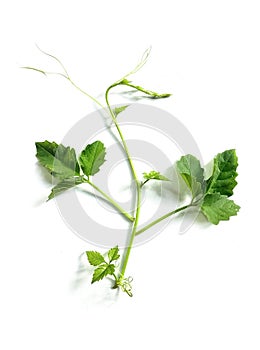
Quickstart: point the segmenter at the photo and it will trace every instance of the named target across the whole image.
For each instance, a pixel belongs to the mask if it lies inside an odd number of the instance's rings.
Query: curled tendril
[[[134,279],[130,276],[127,278],[125,278],[117,282],[117,285],[121,287],[122,291],[125,292],[131,297],[133,296],[131,283],[133,280]]]

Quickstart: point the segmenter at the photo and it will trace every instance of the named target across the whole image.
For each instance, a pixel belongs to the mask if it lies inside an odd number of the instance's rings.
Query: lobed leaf
[[[103,263],[105,263],[104,257],[98,252],[94,251],[87,251],[86,253],[89,263],[93,266],[97,266]]]
[[[231,149],[218,154],[214,159],[214,163],[212,176],[208,179],[207,184],[207,193],[219,193],[223,195],[232,196],[234,188],[237,184],[236,178],[238,174],[236,171],[238,164],[238,160],[235,149]]]
[[[105,162],[105,155],[106,153],[105,148],[103,143],[99,141],[95,141],[95,142],[86,146],[86,147],[81,153],[79,160],[81,168],[85,175],[90,176],[95,174],[101,169],[99,169],[101,165]]]
[[[112,248],[108,251],[108,256],[110,264],[113,260],[114,261],[118,260],[120,256],[119,251],[119,249],[117,245],[116,247]]]
[[[102,280],[105,276],[109,275],[113,275],[115,271],[115,266],[112,264],[101,264],[101,265],[97,267],[94,271],[92,279],[92,284],[97,281]]]
[[[53,187],[49,196],[48,195],[48,200],[50,200],[54,198],[56,196],[84,182],[82,177],[74,177],[72,178],[64,179],[55,186]]]
[[[228,199],[227,196],[219,194],[220,193],[216,193],[214,194],[208,194],[206,195],[202,204],[201,209],[203,213],[207,218],[210,222],[216,225],[220,222],[219,221],[223,221],[229,220],[230,217],[236,215],[240,208],[239,206],[235,204],[232,200]]]
[[[61,144],[59,146],[56,142],[51,142],[47,141],[41,142],[37,142],[35,143],[37,151],[36,156],[40,164],[46,168],[54,177],[61,179],[71,178],[71,177],[80,175],[80,170],[79,165],[77,161],[75,150],[73,148],[67,147]]]
[[[179,161],[176,162],[177,169],[179,173],[192,193],[193,198],[204,192],[205,185],[204,174],[204,169],[201,167],[200,162],[197,158],[189,154],[188,155],[182,156]]]

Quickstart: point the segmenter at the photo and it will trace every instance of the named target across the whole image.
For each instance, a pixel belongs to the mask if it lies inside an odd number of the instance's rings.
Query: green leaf
[[[177,169],[179,173],[192,193],[193,198],[204,192],[205,184],[204,175],[204,171],[200,164],[200,161],[195,157],[189,154],[188,155],[182,156],[178,162],[177,160]]]
[[[233,195],[233,190],[237,183],[236,178],[238,174],[236,171],[238,164],[238,160],[235,149],[231,149],[218,154],[214,159],[213,173],[207,182],[207,193],[218,193],[229,196]]]
[[[144,179],[149,180],[156,180],[167,181],[171,181],[168,178],[158,172],[153,170],[153,171],[148,172],[150,173],[145,173],[144,171],[143,175]]]
[[[72,148],[63,146],[62,144],[58,145],[58,144],[54,142],[50,142],[46,140],[47,141],[41,142],[37,142],[35,143],[37,151],[36,156],[40,164],[46,168],[54,177],[61,179],[71,178],[71,177],[80,175],[80,170],[79,165],[76,158],[75,150]]]
[[[56,196],[78,185],[83,183],[83,181],[82,177],[74,177],[72,178],[64,179],[55,186],[53,187],[49,196],[48,195],[48,200],[50,200],[54,198]]]
[[[115,270],[115,266],[112,264],[102,264],[94,270],[92,281],[91,283],[93,284],[93,283],[102,279],[106,276],[109,275],[113,275],[113,274]]]
[[[89,263],[93,266],[97,266],[103,263],[105,263],[104,257],[98,252],[94,251],[87,251],[86,253]]]
[[[115,107],[113,110],[113,112],[116,118],[120,113],[121,113],[128,107],[130,106],[128,105],[124,105],[126,106]]]
[[[82,152],[79,159],[80,165],[85,175],[89,176],[95,174],[100,170],[99,167],[103,164],[105,160],[105,156],[106,152],[103,143],[99,141],[95,141],[94,143],[87,145],[87,146]]]
[[[232,200],[228,199],[227,196],[219,194],[220,193],[216,193],[214,194],[208,194],[206,195],[202,204],[201,209],[203,213],[207,218],[210,222],[216,225],[220,222],[218,221],[224,221],[229,220],[230,217],[236,215],[240,208],[239,206],[235,204]]]
[[[110,264],[113,261],[118,260],[120,256],[119,253],[119,249],[117,245],[116,247],[112,248],[108,251],[108,256]]]

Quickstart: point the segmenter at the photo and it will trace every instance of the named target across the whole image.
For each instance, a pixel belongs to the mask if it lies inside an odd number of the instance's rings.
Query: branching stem
[[[189,204],[182,207],[176,209],[168,213],[153,221],[149,224],[145,226],[141,229],[136,232],[136,235],[138,235],[144,232],[150,228],[164,220],[169,217],[192,206],[192,204]]]
[[[89,180],[87,180],[83,181],[87,183],[98,192],[113,206],[123,215],[129,220],[133,222],[135,220],[133,216],[132,216],[128,213],[116,202],[102,190],[97,186]]]

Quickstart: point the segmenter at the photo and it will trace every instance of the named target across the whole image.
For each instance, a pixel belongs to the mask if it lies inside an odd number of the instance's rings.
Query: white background
[[[0,343],[2,349],[86,349],[143,348],[219,350],[242,349],[259,350],[260,342],[259,223],[259,126],[260,60],[259,39],[260,27],[258,1],[123,1],[24,1],[6,1],[0,12],[1,54],[0,78],[1,90],[1,241],[0,248],[1,284],[1,334]],[[94,109],[94,105],[60,78],[46,78],[42,75],[19,69],[23,65],[53,68],[52,62],[38,52],[34,43],[62,58],[77,83],[96,96],[133,66],[145,48],[152,45],[153,49],[149,62],[135,80],[150,88],[173,93],[173,97],[155,104],[175,115],[187,126],[197,141],[206,162],[219,152],[229,148],[236,148],[239,158],[239,178],[234,200],[242,206],[238,216],[216,226],[194,225],[186,234],[178,235],[178,220],[150,243],[134,249],[128,267],[128,273],[134,277],[134,298],[121,294],[118,299],[114,298],[105,282],[90,287],[89,274],[84,270],[77,274],[78,258],[83,251],[94,247],[75,236],[63,222],[53,202],[42,204],[49,190],[39,174],[35,159],[34,141],[47,139],[59,141],[76,121]]]

